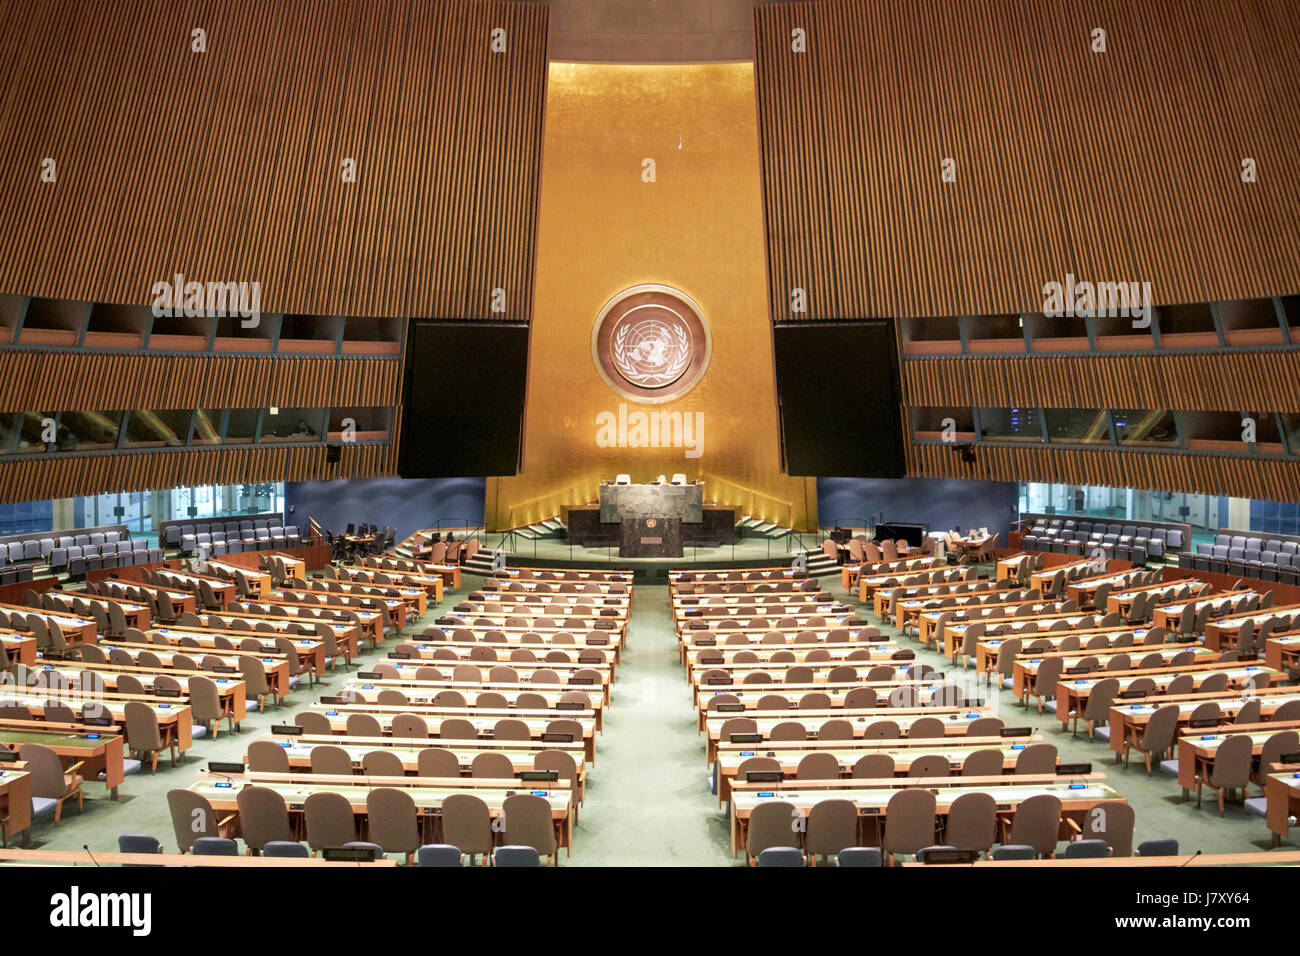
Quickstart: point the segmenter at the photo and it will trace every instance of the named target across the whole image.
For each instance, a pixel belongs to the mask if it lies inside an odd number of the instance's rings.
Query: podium
[[[682,540],[682,523],[679,517],[636,517],[626,516],[622,521],[619,549],[619,557],[680,557],[684,555]]]

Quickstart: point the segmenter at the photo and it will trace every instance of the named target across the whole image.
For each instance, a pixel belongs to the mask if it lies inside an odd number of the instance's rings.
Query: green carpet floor
[[[665,584],[637,583],[627,644],[618,672],[603,734],[599,737],[571,857],[561,857],[561,866],[699,866],[744,865],[730,855],[727,817],[709,790],[704,740],[697,731],[690,691],[678,658]],[[32,848],[114,850],[119,833],[154,834],[167,848],[175,846],[164,795],[171,788],[188,786],[208,760],[241,760],[247,743],[275,723],[288,722],[299,708],[342,684],[341,669],[315,687],[300,686],[282,708],[248,716],[240,733],[196,741],[186,760],[174,768],[162,756],[157,774],[143,772],[127,778],[115,803],[98,783],[87,783],[84,811],[68,804],[61,824],[38,820],[31,831]],[[1270,837],[1262,820],[1231,804],[1222,817],[1209,790],[1203,807],[1181,799],[1177,781],[1157,771],[1149,777],[1141,764],[1116,768],[1106,743],[1061,733],[1055,716],[1021,708],[1009,692],[999,692],[999,713],[1009,725],[1032,725],[1058,746],[1063,762],[1091,762],[1136,809],[1136,841],[1163,836],[1176,836],[1185,852],[1237,852],[1268,849]],[[464,588],[447,594],[439,608],[431,608],[417,630],[463,598]],[[952,669],[942,656],[920,650],[917,657],[941,669]],[[838,597],[856,605],[834,579],[831,589]],[[363,655],[361,662],[381,660],[387,649]],[[896,628],[885,626],[884,632],[897,637]],[[920,647],[905,637],[902,646]]]

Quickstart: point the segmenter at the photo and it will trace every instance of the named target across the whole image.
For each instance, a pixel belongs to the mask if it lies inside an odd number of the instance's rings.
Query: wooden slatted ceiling
[[[1300,351],[1237,351],[1212,353],[1195,352],[1109,355],[1014,356],[910,359],[902,363],[905,404],[912,406],[949,406],[1180,409],[1249,412],[1300,412]]]
[[[978,446],[975,463],[964,463],[955,447],[943,445],[922,445],[906,442],[907,473],[911,476],[1003,481],[1028,481],[1213,494],[1279,501],[1294,501],[1300,498],[1300,462],[1251,457],[1188,455],[1173,453],[1143,453],[1105,449],[1081,449],[1038,446],[1032,447]]]
[[[1151,281],[1156,305],[1294,294],[1300,286],[1300,87],[1300,4],[1285,0],[827,0],[755,6],[756,69],[770,289],[774,319],[1017,313],[1041,310],[1043,283],[1073,275],[1095,281]],[[1239,179],[1244,156],[1257,160],[1260,179],[1249,186]],[[790,313],[790,289],[807,289],[808,313]],[[1108,53],[1090,52],[1092,28],[1107,29]],[[807,53],[791,52],[793,28],[807,30]],[[942,158],[956,159],[957,182],[941,182]]]
[[[400,403],[400,361],[367,357],[305,357],[149,355],[62,351],[0,350],[0,412],[41,410],[49,411],[297,406],[392,407]]]
[[[396,451],[393,445],[343,444],[339,463],[327,464],[325,446],[266,447],[256,446],[127,453],[114,455],[6,456],[0,463],[0,500],[8,502],[210,484],[227,484],[266,481],[313,481],[387,475],[395,472]]]
[[[0,292],[117,303],[151,304],[150,286],[179,272],[192,281],[260,281],[264,312],[529,320],[548,48],[548,9],[540,4],[475,0],[377,0],[355,3],[308,0],[132,0],[75,4],[60,0],[0,0],[0,277]],[[57,161],[57,184],[39,181],[44,156]],[[208,53],[191,53],[191,30],[207,30]],[[490,52],[490,32],[505,29],[506,53]],[[343,159],[357,161],[357,182],[342,183]],[[490,312],[493,288],[505,289],[505,313]]]

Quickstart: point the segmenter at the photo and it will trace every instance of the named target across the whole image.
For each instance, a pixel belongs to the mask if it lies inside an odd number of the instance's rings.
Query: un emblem
[[[711,351],[711,341],[701,308],[683,293],[661,285],[642,285],[620,292],[601,310],[592,332],[593,361],[602,377],[616,392],[638,402],[661,403],[680,397],[696,385],[707,367]]]

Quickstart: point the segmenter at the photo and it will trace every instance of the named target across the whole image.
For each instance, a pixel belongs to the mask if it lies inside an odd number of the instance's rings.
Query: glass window
[[[353,441],[388,441],[390,436],[392,409],[387,407],[367,407],[363,408],[334,408],[330,410],[327,440],[334,442],[346,441],[345,433],[350,421]]]
[[[121,412],[76,411],[65,412],[60,416],[57,443],[60,451],[101,451],[115,449],[122,416]]]
[[[1045,410],[1048,427],[1049,441],[1056,443],[1081,444],[1111,444],[1111,438],[1106,411],[1096,409],[1080,409],[1053,408]]]
[[[220,443],[220,433],[222,418],[222,409],[199,409],[195,412],[192,445],[214,445]]]
[[[911,409],[914,434],[915,439],[919,441],[940,441],[949,440],[960,443],[974,442],[976,438],[972,408],[916,407]],[[945,439],[945,430],[952,428],[951,439]]]
[[[225,439],[226,444],[237,443],[248,443],[253,441],[256,433],[258,418],[258,409],[235,409],[231,408],[228,412]]]
[[[52,444],[55,437],[55,412],[22,412],[16,417],[14,426],[19,432],[16,450],[21,453],[39,453],[47,450],[47,437]]]
[[[323,408],[297,408],[282,407],[269,409],[263,416],[260,442],[311,442],[320,441],[325,412]]]
[[[192,412],[188,410],[135,410],[128,416],[126,430],[125,443],[126,447],[174,447],[184,445],[187,439]]]
[[[1043,437],[1038,409],[1026,408],[980,408],[979,413],[980,428],[982,441],[1043,442]]]
[[[1300,455],[1300,412],[1280,415],[1285,439],[1291,455]]]
[[[22,422],[22,413],[18,414],[0,414],[0,454],[6,453],[14,444],[16,437],[15,432],[20,431]]]
[[[1168,410],[1148,410],[1121,409],[1112,411],[1117,439],[1121,445],[1155,447],[1178,446],[1178,437],[1176,423],[1172,412]]]

